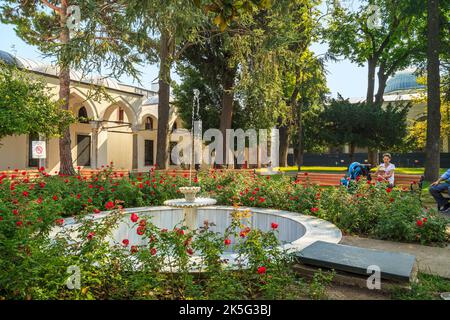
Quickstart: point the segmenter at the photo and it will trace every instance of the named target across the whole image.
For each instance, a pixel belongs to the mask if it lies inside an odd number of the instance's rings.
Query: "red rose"
[[[150,251],[151,255],[154,255],[152,256],[156,255],[157,251],[155,248],[151,248]]]
[[[62,219],[57,219],[56,222],[58,225],[63,225],[64,223],[64,219],[60,218]]]
[[[26,191],[23,191],[23,196],[28,197],[29,195],[30,194]]]
[[[17,221],[16,224],[17,227],[21,227],[23,224],[23,222],[21,221]]]
[[[139,219],[138,215],[136,213],[132,213],[134,214],[131,214],[130,218],[133,223],[136,223]]]
[[[52,197],[54,201],[57,201],[58,199],[59,198],[55,195]]]
[[[421,220],[417,220],[416,223],[417,226],[420,227],[423,225],[423,221]]]
[[[37,200],[37,203],[40,204],[41,204],[43,200],[42,199],[40,196]]]
[[[426,217],[422,219],[422,220],[425,224],[428,220]]]
[[[261,197],[259,197],[259,202],[261,203],[265,202],[265,198]]]
[[[249,199],[250,201],[254,201],[256,199],[254,197],[250,197]]]
[[[224,242],[225,245],[227,246],[231,244],[231,240],[229,239],[225,239]]]
[[[277,229],[279,225],[276,223],[272,222],[271,224],[271,228],[273,229]]]
[[[98,214],[98,213],[102,212],[98,209],[94,209],[94,213]]]
[[[188,248],[187,251],[187,252],[189,255],[193,255],[193,251],[192,248]]]
[[[140,225],[137,229],[137,234],[142,236],[145,232],[145,227],[141,226]]]
[[[12,211],[14,215],[18,215],[19,213],[17,209],[15,209]]]
[[[265,274],[266,272],[266,267],[262,266],[263,267],[259,267],[257,270],[258,274]]]
[[[122,243],[124,246],[128,246],[129,244],[129,240],[128,239],[124,239],[123,241],[122,239]]]
[[[105,206],[106,209],[109,210],[113,209],[115,205],[114,204],[112,201],[110,201],[106,203]]]
[[[87,236],[88,241],[89,240],[93,240],[91,239],[95,236],[95,232],[89,232]]]
[[[389,193],[393,190],[391,188],[387,188],[386,191],[388,193]]]
[[[313,213],[317,213],[319,210],[319,208],[315,207],[314,207],[309,210]]]
[[[132,247],[131,245],[131,251],[130,249],[131,253],[135,253],[138,252],[138,247],[133,245]]]

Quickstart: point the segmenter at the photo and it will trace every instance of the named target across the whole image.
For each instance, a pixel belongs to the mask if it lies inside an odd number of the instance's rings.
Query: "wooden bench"
[[[114,179],[121,179],[125,177],[129,177],[129,171],[127,170],[113,169],[114,170],[96,169],[82,169],[79,171],[79,175],[84,179],[90,179],[98,177],[102,175],[103,174],[109,174],[109,178]]]
[[[298,172],[296,180],[299,183],[306,183],[315,184],[321,186],[339,186],[341,178],[343,178],[345,174],[329,173],[318,173],[302,172]],[[421,189],[423,182],[423,176],[418,175],[400,174],[395,174],[395,186],[411,189],[416,185]],[[372,181],[376,181],[376,177],[372,176]]]
[[[22,181],[26,179],[32,180],[41,176],[41,173],[36,169],[27,169],[23,170],[14,170],[0,171],[0,177],[4,177],[3,179],[13,180],[18,181]]]

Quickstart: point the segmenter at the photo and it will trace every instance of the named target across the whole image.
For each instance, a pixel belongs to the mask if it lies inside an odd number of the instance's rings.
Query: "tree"
[[[52,1],[46,0],[34,1],[4,0],[0,6],[1,22],[16,25],[16,34],[26,42],[38,47],[40,51],[49,56],[56,58],[59,74],[59,96],[62,110],[69,110],[70,88],[71,81],[70,74],[71,68],[80,68],[91,71],[99,71],[106,67],[111,69],[111,74],[118,76],[126,71],[135,75],[134,63],[138,60],[127,45],[129,38],[136,38],[129,28],[130,25],[123,15],[123,8],[116,4],[101,0],[66,0]],[[60,158],[60,173],[68,175],[74,174],[71,150],[70,131],[67,127],[60,138],[59,144]],[[80,10],[80,27],[69,30],[69,26],[74,25],[75,16],[70,9],[70,5],[76,5]]]
[[[195,6],[203,8],[206,13],[213,13],[215,17],[214,17],[213,21],[223,32],[233,22],[239,19],[241,15],[245,15],[259,10],[260,9],[268,9],[271,5],[272,0],[228,0],[224,1],[210,0],[194,0]]]
[[[427,126],[426,154],[425,167],[425,179],[428,181],[433,181],[437,179],[439,175],[440,161],[440,125],[441,121],[440,106],[440,71],[439,65],[440,37],[439,14],[439,0],[428,0],[428,14],[427,18],[428,24],[428,36],[427,59],[427,97],[428,101]]]
[[[369,103],[374,103],[375,93],[375,80],[376,68],[379,67],[378,76],[379,87],[376,97],[376,104],[381,103],[388,77],[400,69],[404,68],[410,64],[412,57],[421,45],[417,38],[417,29],[420,24],[416,21],[421,18],[415,14],[418,10],[418,1],[373,0],[365,2],[355,11],[344,8],[336,1],[333,9],[330,22],[324,32],[324,37],[328,40],[329,48],[329,54],[334,57],[343,56],[360,65],[367,63],[368,69],[366,100]],[[369,162],[375,165],[377,156],[376,150],[369,150]],[[381,19],[378,24],[374,26],[375,18]]]
[[[0,140],[7,136],[25,134],[40,134],[51,137],[60,135],[75,119],[70,112],[60,109],[59,105],[53,101],[48,89],[43,82],[30,74],[15,67],[6,65],[0,62],[0,124]]]
[[[337,100],[333,99],[329,104],[325,105],[324,110],[320,117],[320,123],[322,139],[332,146],[338,146],[346,144],[350,144],[350,159],[352,162],[356,146],[373,148],[375,147],[386,150],[400,146],[404,141],[404,139],[407,134],[407,124],[406,120],[411,104],[393,104],[391,103],[384,107],[367,103],[361,103],[353,104],[341,98]]]
[[[144,35],[139,40],[139,50],[145,55],[146,61],[151,63],[158,62],[159,66],[158,81],[159,85],[158,98],[158,117],[157,146],[156,165],[161,169],[168,167],[169,145],[170,87],[172,83],[171,74],[172,68],[187,48],[199,41],[202,24],[207,18],[199,8],[191,1],[172,0],[168,1],[154,0],[131,0],[129,1],[120,1],[127,9],[127,15],[139,35]]]

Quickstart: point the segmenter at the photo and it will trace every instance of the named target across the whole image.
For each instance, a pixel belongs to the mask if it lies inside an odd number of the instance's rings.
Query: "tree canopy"
[[[64,129],[75,120],[71,112],[60,109],[59,104],[54,100],[43,82],[34,76],[25,71],[20,70],[12,66],[0,63],[0,139],[9,135],[32,134],[40,134],[50,137],[59,136]]]

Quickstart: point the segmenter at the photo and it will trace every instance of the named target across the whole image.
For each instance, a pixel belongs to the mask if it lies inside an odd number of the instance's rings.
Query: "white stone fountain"
[[[198,228],[198,208],[214,205],[218,202],[214,199],[210,198],[195,197],[197,193],[200,192],[201,188],[196,186],[192,186],[192,171],[195,160],[195,144],[194,125],[196,120],[200,120],[199,111],[199,90],[194,88],[194,98],[192,110],[192,121],[191,134],[192,140],[191,153],[189,165],[189,174],[190,186],[180,187],[179,190],[185,197],[184,199],[173,199],[165,201],[164,204],[167,206],[183,209],[184,219],[184,223],[189,229],[194,230]]]

